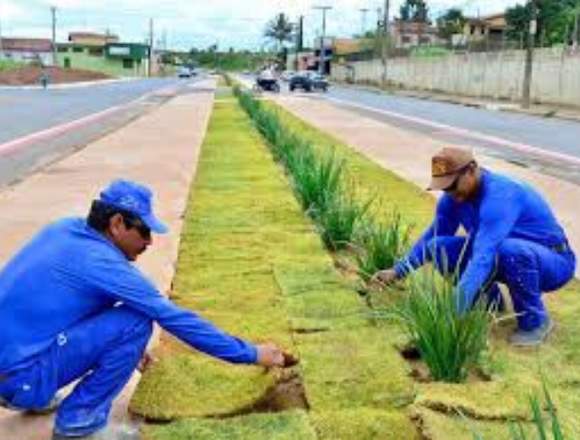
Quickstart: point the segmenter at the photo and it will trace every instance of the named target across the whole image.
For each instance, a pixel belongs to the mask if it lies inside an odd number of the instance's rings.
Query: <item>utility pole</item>
[[[52,64],[53,66],[57,66],[57,57],[56,36],[56,11],[57,9],[54,5],[50,7],[52,19]]]
[[[383,66],[382,79],[381,83],[383,88],[386,88],[388,80],[388,69],[387,71],[388,63],[388,44],[389,34],[388,36],[389,28],[389,20],[390,2],[389,0],[385,0],[384,5],[384,13],[382,29],[382,64]]]
[[[2,25],[1,21],[2,17],[0,15],[0,59],[4,58],[3,57],[3,52],[2,35]]]
[[[330,6],[316,6],[312,9],[322,10],[322,32],[320,48],[319,67],[319,74],[323,75],[325,70],[325,62],[326,58],[325,47],[324,43],[326,30],[326,12],[333,8]]]
[[[154,36],[154,23],[153,18],[150,18],[149,23],[149,54],[148,73],[148,77],[152,77],[152,67],[154,56],[153,52]]]
[[[528,41],[526,51],[525,67],[523,87],[522,107],[526,109],[530,107],[531,103],[531,91],[533,68],[533,63],[534,49],[537,31],[537,9],[536,0],[529,0],[528,4],[530,8],[530,19],[528,33]]]
[[[302,52],[303,48],[303,23],[304,17],[302,14],[299,18],[296,39],[296,47],[294,63],[294,70],[297,71],[299,70],[299,53]]]
[[[361,13],[361,38],[363,38],[365,34],[366,26],[366,18],[367,12],[370,10],[367,8],[360,8],[359,10]]]

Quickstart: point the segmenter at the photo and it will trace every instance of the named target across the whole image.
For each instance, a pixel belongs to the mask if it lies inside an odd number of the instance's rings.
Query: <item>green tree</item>
[[[406,0],[400,8],[400,18],[402,21],[413,22],[418,22],[429,23],[429,12],[428,7],[425,0]]]
[[[556,44],[568,43],[574,28],[574,22],[576,18],[577,11],[580,11],[580,0],[537,0],[537,15],[538,33],[537,44],[542,43],[549,46]],[[513,40],[521,40],[525,42],[532,13],[531,4],[519,5],[506,9],[506,21],[508,26],[507,37]]]
[[[467,20],[463,13],[461,9],[456,8],[452,8],[447,10],[445,14],[438,19],[437,21],[439,32],[440,37],[447,39],[450,39],[452,35],[462,33],[465,24]]]
[[[277,45],[277,50],[280,51],[283,46],[285,42],[290,42],[293,38],[293,26],[290,22],[288,17],[284,13],[280,13],[268,23],[264,34],[266,38],[276,41]]]

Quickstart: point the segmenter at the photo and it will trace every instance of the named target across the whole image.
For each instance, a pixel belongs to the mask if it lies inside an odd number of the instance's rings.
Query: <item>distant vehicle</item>
[[[316,90],[320,90],[327,93],[329,87],[329,83],[324,76],[310,71],[306,71],[304,72],[300,72],[296,74],[290,79],[289,84],[289,90],[292,92],[297,89],[301,89],[306,92],[310,92]]]
[[[291,78],[297,74],[295,71],[285,71],[281,74],[281,78],[282,80],[287,82],[291,80]]]
[[[188,67],[183,66],[179,68],[177,72],[177,76],[180,78],[190,78],[194,75],[193,74],[192,70]]]
[[[256,84],[254,86],[254,91],[271,91],[276,93],[280,92],[280,86],[276,77],[271,69],[265,69],[261,71],[256,80]]]

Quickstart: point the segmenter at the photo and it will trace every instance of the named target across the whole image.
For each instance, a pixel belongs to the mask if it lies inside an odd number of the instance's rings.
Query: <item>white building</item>
[[[52,56],[52,43],[50,39],[28,38],[0,38],[0,58],[23,62],[40,62],[44,65],[51,65],[53,60]]]

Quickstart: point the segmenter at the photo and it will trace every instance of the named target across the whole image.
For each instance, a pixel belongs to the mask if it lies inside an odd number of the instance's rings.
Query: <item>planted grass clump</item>
[[[348,192],[330,197],[325,206],[314,212],[315,219],[320,226],[320,234],[325,245],[329,249],[336,251],[346,248],[351,242],[359,224],[363,222],[364,218],[370,207],[372,200],[362,203],[358,202],[352,193]]]
[[[544,380],[543,387],[543,391],[545,403],[541,403],[540,398],[536,395],[530,397],[529,402],[532,414],[532,424],[536,435],[533,437],[527,434],[524,425],[520,422],[510,425],[510,432],[513,440],[530,440],[534,439],[545,440],[566,440],[563,431],[555,405]],[[548,415],[548,421],[545,420],[543,408],[547,409]]]
[[[463,382],[467,377],[470,368],[477,364],[486,345],[490,326],[490,315],[483,304],[476,304],[470,311],[463,313],[457,312],[457,302],[454,276],[439,277],[434,268],[416,272],[409,277],[408,288],[408,296],[394,310],[394,317],[407,334],[412,345],[417,348],[422,360],[426,363],[433,380],[456,383]]]
[[[377,272],[392,267],[401,258],[405,255],[409,248],[411,228],[403,222],[401,215],[395,212],[388,221],[379,223],[370,222],[366,222],[358,231],[355,238],[355,259],[358,269],[358,274],[365,283],[369,282],[371,277]]]

